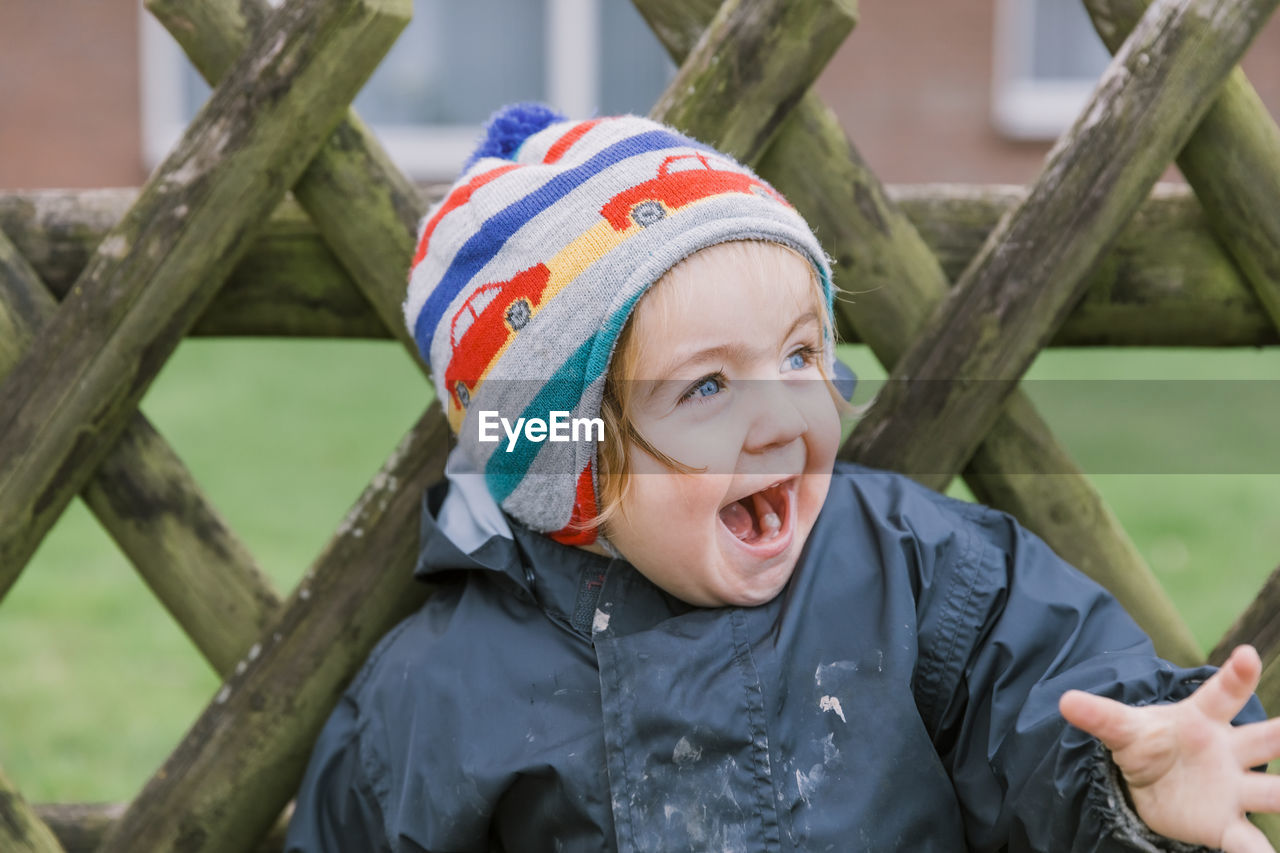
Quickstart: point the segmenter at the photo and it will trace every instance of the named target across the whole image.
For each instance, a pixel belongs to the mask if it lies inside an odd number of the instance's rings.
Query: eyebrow
[[[735,342],[710,347],[698,350],[686,356],[662,365],[655,375],[665,380],[678,369],[692,362],[721,359],[743,359],[759,349],[742,342]],[[784,334],[782,340],[788,338],[798,329],[810,322],[817,323],[819,317],[815,311],[810,310],[798,316]]]

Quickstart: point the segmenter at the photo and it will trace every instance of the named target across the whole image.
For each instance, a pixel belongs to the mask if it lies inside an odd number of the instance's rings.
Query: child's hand
[[[1250,771],[1280,755],[1280,718],[1234,727],[1230,723],[1257,687],[1262,666],[1257,652],[1250,646],[1238,646],[1220,670],[1183,701],[1165,705],[1135,707],[1079,691],[1069,691],[1060,699],[1060,710],[1067,721],[1097,737],[1110,749],[1114,760],[1122,772],[1137,812],[1151,829],[1167,837],[1224,849],[1228,853],[1270,853],[1273,849],[1263,834],[1246,819],[1245,812],[1280,812],[1280,777]]]

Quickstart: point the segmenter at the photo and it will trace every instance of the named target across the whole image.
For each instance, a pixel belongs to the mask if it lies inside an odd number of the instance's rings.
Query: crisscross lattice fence
[[[407,18],[409,0],[295,0],[272,12],[264,0],[149,0],[149,8],[177,38],[216,93],[141,192],[0,199],[0,594],[8,590],[55,519],[79,493],[226,683],[138,797],[123,810],[28,806],[0,776],[0,848],[243,851],[263,840],[293,793],[319,726],[377,637],[429,594],[411,580],[420,493],[442,474],[447,427],[439,411],[428,411],[406,436],[288,598],[280,601],[246,550],[210,508],[181,462],[135,407],[160,368],[188,332],[396,336],[417,359],[398,311],[416,223],[426,205],[347,106]],[[1278,0],[1084,0],[1115,59],[1078,123],[1058,142],[1037,182],[1018,197],[884,189],[809,86],[855,23],[850,0],[635,0],[681,68],[653,114],[752,163],[799,207],[860,297],[839,304],[843,336],[866,343],[901,382],[889,383],[842,453],[870,464],[903,470],[939,488],[961,473],[980,500],[1014,513],[1062,554],[1113,590],[1173,661],[1193,663],[1203,655],[1128,537],[1016,384],[1036,353],[1049,343],[1118,342],[1255,345],[1280,341],[1280,133],[1235,64]],[[1279,578],[1274,577],[1210,655],[1249,640],[1264,654],[1263,700],[1280,710]],[[1196,193],[1147,197],[1157,177],[1175,157]],[[1178,257],[1154,260],[1152,223],[1184,237]],[[1140,269],[1096,264],[1113,247],[1153,262]],[[1141,327],[1126,320],[1123,292],[1147,305]],[[1161,263],[1204,269],[1200,277],[1161,270]],[[299,274],[274,276],[283,262]],[[290,188],[298,204],[279,204]]]

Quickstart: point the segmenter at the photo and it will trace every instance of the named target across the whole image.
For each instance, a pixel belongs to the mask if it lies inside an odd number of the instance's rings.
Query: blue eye
[[[805,346],[798,349],[789,355],[784,363],[785,368],[792,370],[801,370],[813,364],[817,354],[817,350],[809,346]]]
[[[721,385],[719,380],[714,377],[708,377],[701,382],[694,390],[696,396],[704,397],[711,396],[721,390]]]
[[[683,395],[681,402],[694,398],[705,398],[713,396],[723,390],[724,385],[723,376],[718,373],[702,378]]]

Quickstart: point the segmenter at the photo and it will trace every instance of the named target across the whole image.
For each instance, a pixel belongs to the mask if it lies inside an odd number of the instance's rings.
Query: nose
[[[796,397],[802,392],[798,385],[780,380],[753,380],[748,393],[750,421],[743,449],[753,453],[760,453],[789,445],[808,431],[808,423]]]

